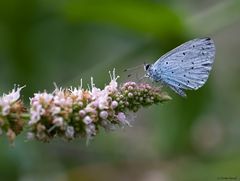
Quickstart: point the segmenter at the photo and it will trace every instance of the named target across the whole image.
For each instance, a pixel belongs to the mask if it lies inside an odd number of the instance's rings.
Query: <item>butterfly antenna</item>
[[[140,65],[138,65],[134,67],[126,69],[124,69],[124,72],[133,71],[131,70],[139,69],[137,68],[144,66],[142,64]],[[131,77],[132,75],[133,74],[128,74],[128,77]]]
[[[134,67],[126,69],[124,69],[124,73],[125,72],[137,69],[140,67],[144,66],[141,64],[142,65],[138,65]]]

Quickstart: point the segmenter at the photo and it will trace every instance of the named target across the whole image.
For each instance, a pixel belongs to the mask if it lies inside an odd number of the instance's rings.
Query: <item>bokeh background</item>
[[[90,145],[86,147],[86,140],[79,140],[69,143],[58,140],[48,144],[34,142],[26,142],[24,133],[16,139],[15,147],[10,147],[5,136],[0,138],[0,180],[40,181],[105,181],[110,180],[125,181],[206,181],[223,180],[232,177],[240,180],[240,83],[239,79],[240,65],[239,57],[240,37],[240,0],[234,0],[126,0],[117,1],[105,0],[100,1],[95,0],[1,0],[0,5],[0,93],[11,90],[14,84],[27,85],[23,92],[25,102],[36,92],[46,90],[50,91],[54,90],[53,81],[62,86],[77,86],[82,77],[86,86],[92,75],[97,86],[102,87],[109,81],[108,71],[116,67],[117,72],[121,77],[120,82],[126,81],[126,77],[122,70],[146,62],[152,63],[164,53],[184,42],[192,38],[209,36],[214,39],[217,50],[216,59],[209,80],[201,90],[188,92],[188,99],[183,99],[169,91],[174,100],[165,104],[151,107],[140,111],[132,127],[109,133],[102,133],[93,140]]]

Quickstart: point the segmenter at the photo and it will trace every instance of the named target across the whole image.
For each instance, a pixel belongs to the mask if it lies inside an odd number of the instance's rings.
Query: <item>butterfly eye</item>
[[[150,64],[145,64],[145,69],[147,72],[148,68],[149,70]]]

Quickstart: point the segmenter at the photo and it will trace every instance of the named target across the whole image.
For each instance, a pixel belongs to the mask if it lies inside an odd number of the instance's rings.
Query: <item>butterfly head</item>
[[[144,69],[146,73],[146,75],[144,76],[149,77],[150,75],[149,76],[150,73],[150,69],[151,71],[152,64],[148,64],[144,63]]]
[[[144,70],[147,72],[151,66],[151,64],[148,64],[144,63]]]

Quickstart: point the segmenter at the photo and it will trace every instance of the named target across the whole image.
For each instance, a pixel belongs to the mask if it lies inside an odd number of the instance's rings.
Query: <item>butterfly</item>
[[[203,86],[206,82],[209,76],[210,71],[211,71],[215,56],[215,46],[213,40],[210,38],[197,38],[199,39],[194,39],[184,43],[181,45],[170,51],[161,57],[153,64],[144,64],[145,73],[145,77],[148,77],[154,81],[159,83],[163,85],[167,85],[169,87],[174,91],[181,96],[186,97],[184,90],[196,90]]]

